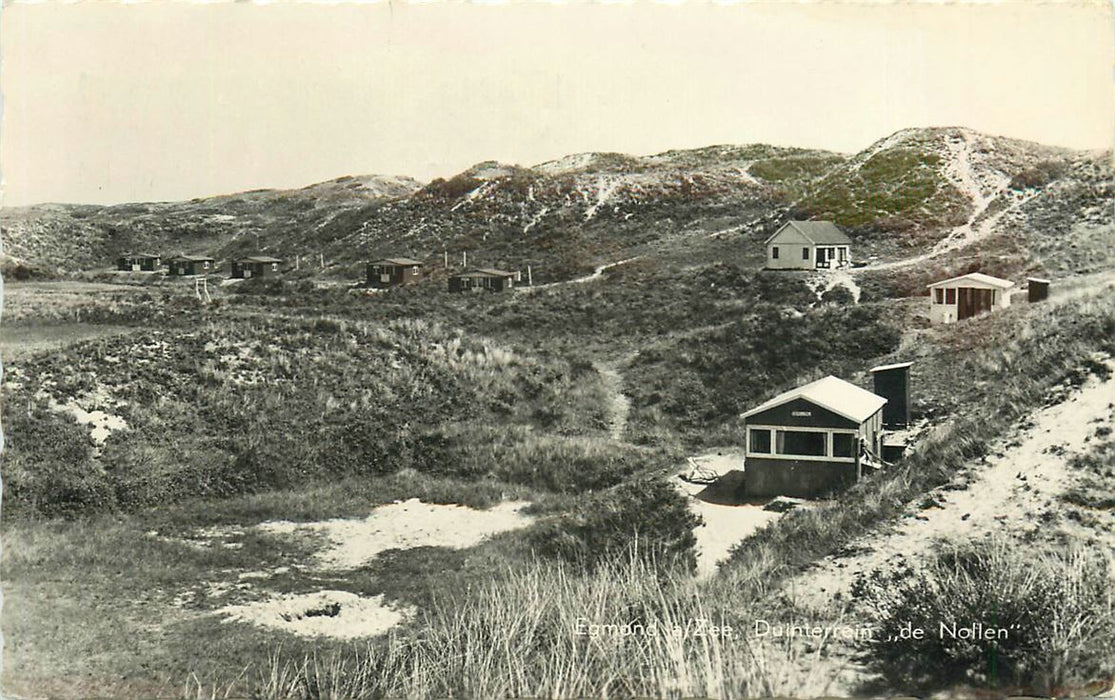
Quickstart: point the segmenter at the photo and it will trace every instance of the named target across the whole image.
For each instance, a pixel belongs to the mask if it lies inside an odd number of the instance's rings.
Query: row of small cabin
[[[774,270],[829,270],[852,266],[851,239],[831,222],[790,220],[766,240],[766,268]],[[929,317],[933,323],[951,323],[1010,305],[1013,282],[981,273],[971,273],[929,284]],[[394,257],[373,261],[366,264],[366,282],[370,288],[383,289],[417,282],[423,274],[424,262],[412,258]],[[492,268],[471,268],[449,276],[449,291],[503,291],[513,288],[520,274]],[[252,278],[280,272],[281,259],[263,256],[252,256],[231,261],[231,278]],[[169,274],[186,276],[206,274],[215,269],[215,259],[206,256],[179,255],[166,259]],[[163,266],[159,255],[136,254],[119,257],[118,269],[136,271],[154,271]],[[1030,277],[1027,287],[1030,301],[1041,301],[1048,296],[1049,280]]]
[[[166,267],[169,274],[177,276],[192,276],[209,274],[216,270],[216,261],[213,257],[181,254],[164,259],[158,254],[138,253],[120,256],[117,261],[118,271],[155,272]],[[366,264],[366,278],[368,286],[382,289],[411,283],[420,279],[424,263],[408,258],[387,258]],[[502,291],[513,288],[519,274],[492,268],[473,268],[451,275],[448,282],[450,291],[486,290],[493,291]],[[236,279],[259,277],[280,273],[283,260],[267,256],[250,256],[231,261],[230,277]]]
[[[422,276],[423,262],[408,258],[387,258],[368,263],[366,267],[366,279],[369,287],[381,289],[404,285],[417,281]],[[519,274],[493,268],[472,268],[454,274],[449,277],[448,286],[450,291],[502,291],[513,288]]]
[[[213,257],[182,254],[170,257],[164,262],[161,255],[145,253],[122,255],[117,259],[117,269],[121,271],[146,272],[155,272],[165,266],[169,274],[177,276],[189,276],[209,274],[216,269],[216,261]],[[230,277],[238,279],[258,277],[279,272],[283,260],[267,256],[249,256],[230,261]]]

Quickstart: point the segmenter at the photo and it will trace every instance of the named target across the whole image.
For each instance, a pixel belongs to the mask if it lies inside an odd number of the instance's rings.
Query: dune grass
[[[804,650],[760,645],[746,633],[747,606],[706,601],[693,578],[634,555],[615,558],[588,574],[573,572],[560,563],[538,561],[471,592],[460,600],[440,601],[422,613],[413,630],[396,633],[353,653],[311,655],[300,658],[276,651],[268,663],[245,674],[255,696],[269,700],[293,698],[450,697],[473,698],[520,697],[702,697],[739,698],[787,694],[812,682]]]
[[[858,593],[877,614],[880,634],[872,640],[869,666],[879,672],[885,687],[925,692],[962,686],[976,686],[1013,694],[1036,694],[1055,697],[1082,690],[1090,683],[1110,679],[1115,669],[1115,597],[1110,584],[1111,563],[1105,553],[1080,545],[1062,549],[1044,549],[998,537],[939,551],[916,572],[900,572],[871,582]],[[900,635],[903,627],[926,630],[922,637]],[[972,636],[958,630],[977,630]]]

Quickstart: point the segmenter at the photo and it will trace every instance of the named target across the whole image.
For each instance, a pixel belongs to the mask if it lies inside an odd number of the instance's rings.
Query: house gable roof
[[[995,277],[981,273],[974,272],[963,275],[943,280],[927,285],[930,289],[943,286],[949,286],[961,282],[969,282],[981,285],[1002,289],[1008,289],[1014,286],[1014,282]]]
[[[513,277],[514,273],[491,268],[476,268],[454,274],[453,277],[499,277],[504,278],[509,277]]]
[[[408,258],[400,257],[398,258],[385,258],[373,261],[368,264],[385,264],[401,266],[423,266],[424,262]]]
[[[188,261],[197,262],[214,261],[214,257],[182,254],[181,254],[170,257],[167,261]]]
[[[793,230],[815,245],[850,245],[852,240],[830,221],[804,221],[790,220],[776,231],[766,242],[768,244],[781,234],[788,228]]]
[[[127,253],[120,256],[121,258],[138,259],[158,259],[162,256],[158,254],[148,253],[141,253]]]
[[[238,262],[243,263],[277,263],[284,262],[280,259],[267,256],[249,256],[240,259]]]
[[[799,398],[810,402],[856,423],[862,423],[876,413],[888,400],[843,380],[831,375],[778,395],[764,403],[742,414],[745,419]]]

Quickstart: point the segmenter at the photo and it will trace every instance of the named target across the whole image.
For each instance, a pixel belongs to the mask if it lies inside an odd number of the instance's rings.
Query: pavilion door
[[[991,310],[992,304],[992,290],[969,288],[958,288],[957,293],[957,320],[962,320]]]
[[[957,320],[963,320],[975,315],[973,304],[972,295],[973,289],[961,287],[957,291]]]

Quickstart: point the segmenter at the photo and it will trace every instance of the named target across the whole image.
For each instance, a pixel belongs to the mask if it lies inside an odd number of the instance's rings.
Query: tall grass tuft
[[[1115,601],[1109,578],[1110,563],[1100,552],[1077,549],[1037,553],[1005,539],[996,538],[942,551],[916,571],[902,570],[867,580],[856,593],[879,615],[879,634],[874,638],[870,664],[892,687],[910,690],[935,690],[964,684],[1057,697],[1094,680],[1109,679],[1115,670]],[[925,630],[924,637],[898,634],[903,627]]]

